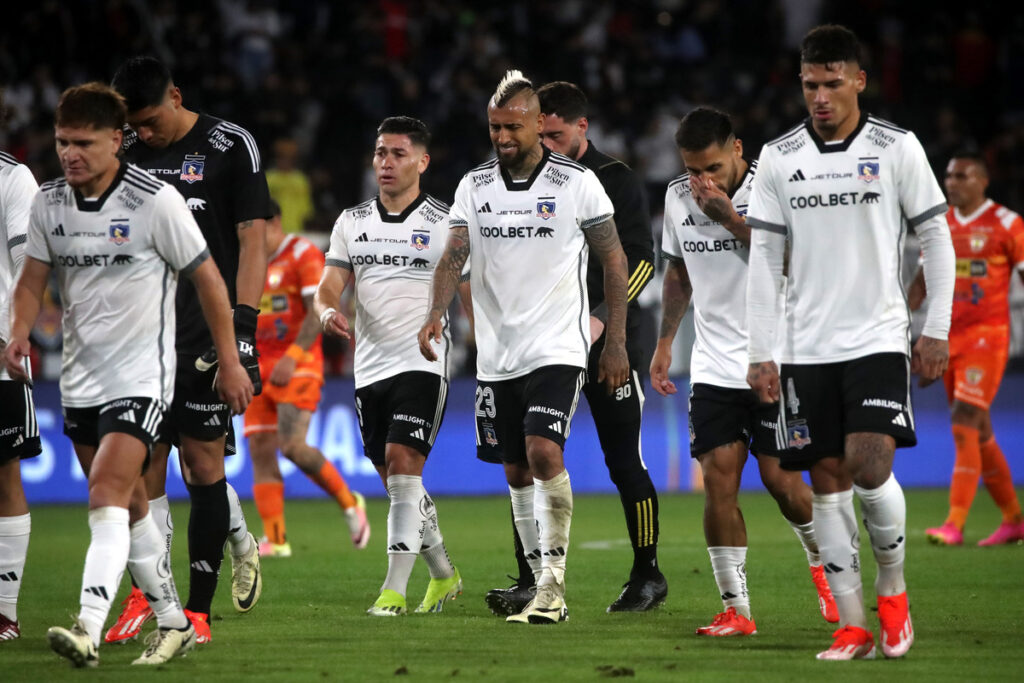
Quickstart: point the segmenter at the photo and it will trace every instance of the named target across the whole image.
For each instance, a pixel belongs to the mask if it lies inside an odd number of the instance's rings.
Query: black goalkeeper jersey
[[[229,122],[201,113],[192,129],[181,139],[162,149],[148,148],[133,131],[126,129],[124,152],[127,160],[173,186],[181,193],[198,224],[227,287],[232,305],[236,304],[236,280],[238,271],[239,245],[236,225],[242,221],[270,218],[269,191],[256,142],[248,131]],[[204,319],[196,290],[190,280],[183,278],[178,283],[176,303],[176,348],[179,353],[200,355],[212,345],[212,339]]]

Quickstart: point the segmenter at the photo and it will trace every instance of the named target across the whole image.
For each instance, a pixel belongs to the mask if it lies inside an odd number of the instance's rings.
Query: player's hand
[[[351,338],[349,322],[345,315],[335,309],[326,309],[320,319],[322,328],[325,334],[336,336],[346,340]]]
[[[2,347],[3,342],[0,339],[0,348],[3,348],[4,363],[11,380],[20,381],[31,386],[32,382],[30,377],[26,371],[23,363],[23,359],[30,355],[31,345],[27,338],[14,338],[7,343],[6,348]]]
[[[710,219],[724,225],[738,218],[737,214],[728,195],[724,192],[709,178],[700,178],[690,175],[691,194],[699,207]]]
[[[653,355],[650,367],[651,382],[654,389],[663,396],[666,396],[677,393],[677,386],[668,378],[668,372],[672,361],[671,349],[666,345],[659,343]]]
[[[594,316],[590,316],[589,320],[590,332],[590,339],[592,345],[600,338],[604,331],[605,325],[600,319]]]
[[[236,343],[240,364],[247,373],[253,388],[254,396],[262,392],[262,384],[258,359],[260,354],[256,348],[253,340],[248,340],[238,337]],[[218,356],[215,348],[212,347],[195,360],[195,368],[201,372],[206,372],[218,366]],[[216,388],[217,380],[216,374],[212,383]]]
[[[778,367],[773,360],[759,363],[750,363],[748,369],[747,381],[757,396],[760,403],[776,403],[780,398],[780,380]]]
[[[607,395],[612,395],[614,391],[625,384],[629,378],[629,363],[624,342],[616,343],[606,343],[599,359],[598,370],[598,383],[605,383]]]
[[[254,388],[248,372],[239,361],[220,365],[215,378],[215,387],[220,397],[229,407],[232,413],[236,415],[243,413],[253,398]]]
[[[285,386],[291,381],[297,364],[295,359],[290,356],[282,356],[277,362],[272,369],[268,379],[271,385],[282,387]]]
[[[918,386],[923,388],[929,385],[943,375],[948,367],[949,357],[949,348],[947,340],[940,340],[925,336],[921,336],[913,347],[911,361],[911,373],[919,375]]]
[[[418,334],[419,347],[423,357],[430,361],[436,361],[438,358],[432,346],[432,342],[440,342],[442,338],[443,328],[443,324],[440,319],[429,316]]]

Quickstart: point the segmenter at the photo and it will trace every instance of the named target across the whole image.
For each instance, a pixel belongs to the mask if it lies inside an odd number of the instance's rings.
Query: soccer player
[[[563,461],[563,450],[584,377],[590,346],[590,316],[585,279],[590,251],[602,262],[608,318],[597,378],[611,394],[631,379],[625,345],[627,261],[616,232],[611,202],[593,171],[541,144],[544,119],[534,86],[518,71],[510,70],[500,82],[487,107],[490,135],[498,157],[466,173],[458,187],[449,220],[450,229],[445,251],[434,272],[429,313],[419,335],[421,353],[430,360],[436,357],[430,340],[439,341],[444,333],[443,318],[471,249],[474,257],[471,278],[478,350],[476,408],[478,458],[503,462],[510,492],[515,525],[532,565],[538,589],[520,613],[506,617],[509,622],[544,624],[567,619],[564,579],[573,503],[569,476]]]
[[[874,639],[864,613],[858,551],[859,541],[853,496],[856,491],[878,567],[876,589],[883,655],[904,656],[914,642],[904,572],[906,542],[905,499],[892,471],[895,448],[916,444],[909,383],[911,371],[928,381],[940,377],[948,361],[948,334],[954,274],[952,244],[943,216],[946,204],[916,135],[861,111],[857,100],[866,83],[856,36],[843,26],[827,25],[810,30],[802,42],[800,81],[810,118],[763,147],[746,218],[752,232],[748,279],[749,383],[764,403],[779,401],[779,434],[782,468],[810,471],[814,530],[840,619],[832,647],[818,654],[818,659],[843,660],[874,657]],[[922,241],[926,281],[933,298],[921,339],[910,349],[909,320],[900,271],[905,224],[914,228]],[[782,285],[787,236],[790,250],[781,331],[777,301]]]
[[[267,274],[256,337],[256,347],[259,352],[263,390],[249,406],[245,414],[244,436],[248,437],[253,467],[253,498],[263,522],[265,536],[260,541],[260,556],[291,557],[291,548],[286,537],[284,510],[284,482],[276,460],[278,449],[343,508],[353,545],[358,549],[366,548],[370,533],[363,497],[349,489],[342,476],[320,451],[306,442],[308,427],[321,396],[323,358],[320,340],[320,325],[313,308],[313,296],[324,269],[324,254],[309,239],[284,233],[280,206],[271,199],[271,218],[266,224]]]
[[[353,336],[348,319],[337,310],[343,291],[351,281],[356,290],[355,347],[355,402],[365,454],[376,467],[390,499],[387,527],[388,570],[378,598],[367,611],[371,616],[392,617],[406,614],[407,584],[417,556],[423,557],[431,576],[425,595],[415,612],[442,612],[444,604],[462,592],[462,578],[447,554],[434,503],[421,482],[423,469],[443,419],[448,389],[448,359],[451,343],[446,315],[440,348],[441,363],[430,363],[419,355],[416,337],[429,294],[431,273],[441,251],[440,243],[449,207],[420,190],[420,177],[429,165],[430,134],[425,124],[414,118],[401,116],[385,118],[378,127],[372,162],[379,191],[376,197],[342,212],[333,228],[323,276],[316,292],[314,305],[324,332],[347,339]],[[463,287],[463,302],[469,308],[469,296]]]
[[[160,664],[191,649],[197,636],[178,600],[165,543],[149,511],[141,477],[172,393],[175,364],[173,345],[175,314],[172,300],[179,272],[192,279],[221,360],[215,388],[234,413],[243,411],[254,390],[235,348],[227,291],[196,224],[177,190],[119,159],[125,119],[124,100],[107,85],[91,83],[64,91],[55,114],[56,148],[65,177],[44,184],[32,203],[24,268],[15,291],[10,341],[5,352],[6,367],[12,378],[29,381],[23,364],[30,350],[28,336],[39,313],[48,275],[54,269],[63,307],[63,360],[60,385],[65,431],[88,478],[90,543],[85,560],[79,613],[72,628],[51,627],[47,633],[51,647],[77,667],[96,666],[102,628],[126,564],[149,599],[159,625],[136,664]]]
[[[977,543],[982,547],[1024,540],[1024,521],[1007,460],[995,439],[989,409],[996,396],[1008,356],[1010,327],[1009,290],[1014,270],[1024,279],[1024,222],[1019,215],[986,197],[988,174],[984,158],[969,152],[955,155],[946,167],[945,184],[950,209],[946,215],[956,255],[956,278],[950,337],[950,365],[943,378],[951,408],[956,457],[952,477],[949,515],[942,526],[925,530],[929,540],[940,545],[961,545],[967,516],[977,488],[979,474],[1002,512],[1003,520],[994,533]],[[911,310],[917,310],[926,294],[924,273],[919,269],[908,295]]]
[[[749,451],[757,457],[761,479],[804,547],[823,617],[830,622],[839,621],[813,532],[810,489],[797,472],[781,470],[774,438],[777,406],[760,405],[746,382],[746,351],[745,290],[751,230],[744,220],[758,162],[747,160],[727,114],[702,106],[684,116],[675,136],[686,173],[671,182],[666,190],[662,252],[668,264],[663,287],[661,331],[651,365],[652,386],[662,395],[676,394],[677,388],[668,377],[673,339],[694,293],[696,339],[691,362],[689,409],[691,454],[701,465],[705,495],[704,529],[713,572],[725,608],[709,625],[696,629],[699,635],[726,636],[755,634],[746,581],[747,536],[743,517],[737,501],[741,477]]]
[[[4,407],[0,420],[0,577],[4,577],[0,582],[0,642],[20,638],[20,630],[17,615],[17,603],[23,577],[31,526],[31,518],[20,475],[20,460],[37,456],[42,451],[30,385],[11,378],[5,368],[0,367],[0,402]],[[0,353],[5,348],[10,336],[10,314],[11,294],[24,261],[27,230],[31,204],[38,187],[30,170],[6,152],[0,152],[0,242],[7,246],[0,255]],[[27,358],[23,369],[27,376],[30,370]],[[0,113],[4,107],[0,99]]]
[[[265,249],[265,220],[269,215],[269,195],[256,143],[247,131],[232,123],[187,109],[167,67],[151,57],[135,57],[122,64],[113,78],[113,87],[126,97],[130,130],[125,140],[125,158],[158,178],[172,184],[186,199],[228,288],[240,358],[253,381],[257,395],[260,391],[259,368],[254,346],[258,310],[267,264]],[[190,580],[186,609],[197,630],[199,644],[210,641],[209,615],[226,543],[230,540],[232,563],[232,599],[236,610],[243,612],[253,609],[263,590],[257,543],[248,531],[236,494],[225,478],[224,456],[235,451],[229,411],[211,388],[217,358],[211,352],[210,332],[203,323],[196,290],[186,281],[179,287],[176,300],[177,322],[175,345],[178,358],[174,398],[145,480],[155,517],[170,548],[173,527],[165,491],[166,463],[171,441],[179,447],[191,503],[188,531]],[[106,635],[108,643],[135,637],[150,615],[144,595],[133,589],[118,620]]]

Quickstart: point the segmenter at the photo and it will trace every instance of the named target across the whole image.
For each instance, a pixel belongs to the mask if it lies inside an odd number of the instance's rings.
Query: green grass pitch
[[[699,638],[692,633],[721,609],[701,532],[701,495],[662,495],[660,562],[669,582],[668,602],[652,614],[605,614],[626,577],[631,557],[618,499],[611,496],[576,496],[567,578],[570,621],[552,626],[511,625],[489,613],[482,598],[487,589],[503,585],[512,566],[508,501],[501,498],[438,498],[436,502],[450,553],[465,579],[465,592],[441,614],[384,619],[365,616],[385,574],[386,501],[377,498],[368,502],[374,536],[365,552],[351,549],[338,508],[328,501],[291,501],[286,508],[293,559],[263,560],[265,587],[260,604],[249,614],[237,615],[231,606],[226,562],[212,617],[213,642],[152,672],[128,665],[142,651],[142,642],[101,647],[98,670],[74,671],[48,649],[44,631],[51,625],[67,626],[76,605],[88,535],[85,506],[37,506],[19,610],[23,638],[0,645],[0,681],[79,680],[130,681],[337,680],[355,681],[483,679],[501,681],[575,681],[627,675],[639,680],[941,680],[1021,680],[1024,674],[1024,546],[977,549],[972,544],[999,524],[998,513],[981,490],[968,529],[968,547],[939,549],[924,542],[924,527],[942,522],[946,504],[945,491],[908,491],[908,580],[917,640],[906,659],[895,661],[825,663],[814,660],[815,652],[829,645],[832,628],[819,617],[814,591],[799,542],[766,494],[741,494],[749,534],[748,583],[759,634],[745,638]],[[186,505],[175,503],[174,569],[182,595],[187,589]],[[419,562],[409,586],[410,609],[419,603],[429,577]],[[865,542],[862,552],[867,605],[873,606],[874,562]],[[249,522],[259,535],[259,518],[250,504],[245,504]]]

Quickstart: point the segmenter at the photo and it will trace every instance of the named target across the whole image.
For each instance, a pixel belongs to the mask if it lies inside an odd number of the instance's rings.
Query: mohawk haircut
[[[388,134],[406,135],[413,144],[428,149],[431,141],[431,133],[424,122],[416,118],[405,116],[386,117],[379,125],[377,131],[377,136]]]
[[[173,82],[171,72],[163,63],[152,57],[146,56],[136,56],[123,63],[112,78],[112,87],[123,95],[129,112],[135,112],[148,107],[160,105],[163,101],[168,88]]]
[[[977,166],[984,176],[988,177],[989,173],[987,160],[979,150],[971,148],[964,148],[958,150],[951,155],[951,160],[958,160],[969,161]]]
[[[829,24],[816,27],[807,33],[801,44],[801,63],[810,64],[830,64],[838,62],[848,62],[860,64],[861,60],[861,46],[855,33],[844,26],[833,24]]]
[[[534,94],[533,83],[523,75],[522,71],[516,70],[507,70],[505,75],[499,83],[491,101],[495,107],[503,107],[514,97],[528,90],[528,94]]]
[[[544,114],[558,116],[567,122],[577,121],[588,116],[588,100],[585,94],[576,84],[564,81],[556,81],[544,85],[536,91],[540,102],[541,110]]]
[[[110,128],[120,131],[125,127],[126,113],[124,98],[111,87],[101,82],[90,82],[85,84],[68,88],[62,93],[55,111],[55,125],[59,127],[79,128],[90,127],[96,129]]]
[[[689,151],[702,151],[713,144],[717,144],[724,147],[735,135],[730,117],[722,111],[708,107],[698,107],[690,112],[681,120],[675,135],[676,145],[681,149]]]

